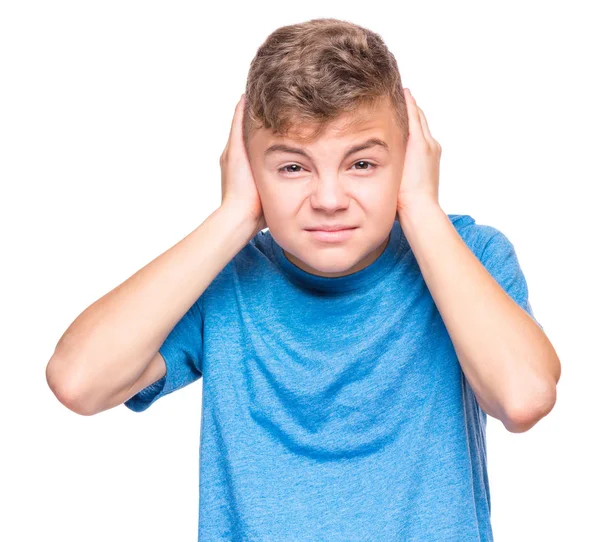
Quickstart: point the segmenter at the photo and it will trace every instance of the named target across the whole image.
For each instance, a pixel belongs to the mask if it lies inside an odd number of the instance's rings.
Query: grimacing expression
[[[401,131],[396,122],[388,100],[377,106],[337,117],[318,138],[306,143],[293,136],[304,134],[300,127],[283,137],[263,128],[256,130],[249,140],[248,156],[261,201],[265,220],[274,239],[282,248],[287,259],[308,273],[326,277],[336,277],[356,272],[373,263],[386,248],[396,214],[405,150]],[[341,224],[354,227],[343,240],[336,242],[325,242],[308,229],[323,225]]]

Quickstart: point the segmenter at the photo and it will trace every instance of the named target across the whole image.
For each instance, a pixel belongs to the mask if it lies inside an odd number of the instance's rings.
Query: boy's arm
[[[401,226],[414,253],[423,276],[451,338],[463,371],[480,405],[486,413],[502,421],[510,432],[525,432],[552,410],[556,400],[556,387],[561,371],[560,362],[552,345],[542,329],[533,318],[508,295],[464,242],[440,206],[434,202],[408,205],[399,213]]]
[[[61,403],[74,411],[84,415],[97,413],[120,404],[133,394],[165,375],[165,363],[158,351],[170,332],[225,266],[248,242],[257,230],[257,222],[236,205],[224,203],[199,226],[175,245],[156,258],[120,285],[95,302],[76,318],[60,339],[45,371],[48,384]]]

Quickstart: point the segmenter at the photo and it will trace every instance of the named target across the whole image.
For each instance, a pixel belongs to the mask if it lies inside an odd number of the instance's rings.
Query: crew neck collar
[[[272,249],[277,263],[281,269],[293,282],[302,287],[312,290],[324,292],[339,292],[356,290],[366,287],[385,275],[397,260],[400,254],[399,250],[403,236],[399,222],[395,219],[386,247],[376,260],[366,267],[354,273],[338,277],[325,277],[306,272],[290,261],[285,255],[281,246],[270,236]]]

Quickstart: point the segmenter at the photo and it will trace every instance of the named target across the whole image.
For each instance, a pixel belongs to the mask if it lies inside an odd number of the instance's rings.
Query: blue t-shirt
[[[462,371],[455,350],[400,224],[395,220],[386,249],[370,266],[347,276],[328,278],[309,274],[291,263],[268,231],[260,231],[217,276],[170,333],[159,350],[166,361],[166,375],[125,402],[127,408],[141,413],[158,399],[204,377],[202,389],[199,540],[270,542],[303,541],[428,541],[492,541],[490,496],[486,464],[486,417]],[[477,224],[470,215],[447,215],[464,241],[505,291],[533,317],[526,282],[512,244],[497,228]]]

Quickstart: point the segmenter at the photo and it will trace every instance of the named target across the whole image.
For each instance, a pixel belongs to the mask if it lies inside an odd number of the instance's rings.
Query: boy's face
[[[340,116],[315,140],[307,144],[293,138],[295,131],[287,137],[275,136],[271,130],[259,129],[250,137],[248,155],[262,204],[265,220],[273,237],[291,262],[308,273],[326,277],[335,277],[357,272],[374,262],[386,247],[396,214],[405,150],[401,132],[395,121],[389,102],[384,102],[375,109]],[[354,228],[337,240],[325,241],[317,234],[308,230],[324,225],[340,224]],[[375,144],[346,156],[347,151],[352,147],[366,142],[374,137],[388,147]],[[274,149],[270,150],[273,145],[286,146]]]

